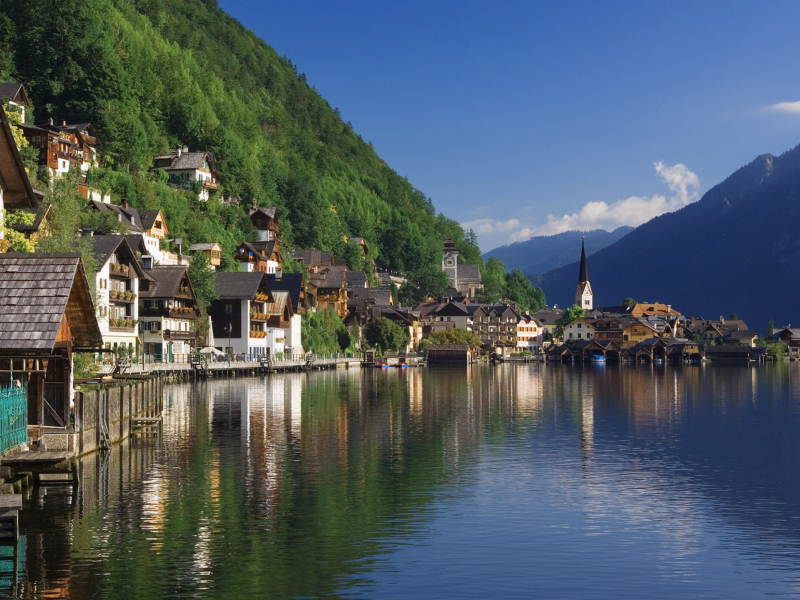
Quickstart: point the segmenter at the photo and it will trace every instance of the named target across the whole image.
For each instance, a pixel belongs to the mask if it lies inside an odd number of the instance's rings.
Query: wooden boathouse
[[[440,344],[438,345],[429,345],[427,348],[427,360],[429,365],[441,365],[470,364],[477,361],[477,349],[474,345],[458,344]]]

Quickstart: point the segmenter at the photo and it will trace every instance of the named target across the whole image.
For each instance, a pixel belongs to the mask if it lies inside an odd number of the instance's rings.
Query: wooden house
[[[122,198],[119,204],[112,204],[108,202],[92,200],[88,206],[104,215],[112,215],[133,234],[137,234],[143,238],[147,254],[151,256],[162,265],[177,264],[176,260],[170,260],[169,253],[160,250],[160,241],[166,238],[168,232],[165,220],[159,209],[141,210],[131,207],[125,198]]]
[[[318,272],[328,267],[334,266],[335,262],[333,251],[323,251],[311,249],[307,250],[301,249],[297,249],[290,252],[291,258],[304,266],[309,274]]]
[[[283,356],[286,352],[286,345],[287,339],[291,339],[291,330],[294,314],[289,292],[272,290],[273,301],[265,303],[264,310],[267,317],[267,334],[266,339],[267,355],[272,356]],[[300,346],[299,352],[290,348],[290,354],[295,355],[302,352],[302,347]]]
[[[347,316],[348,312],[347,304],[348,296],[346,282],[346,273],[340,272],[329,272],[324,272],[314,273],[309,275],[307,284],[310,295],[313,295],[315,304],[314,305],[316,311],[323,311],[330,307],[335,309],[339,317],[343,319]]]
[[[199,252],[204,253],[208,259],[210,267],[214,270],[221,266],[221,254],[222,248],[217,242],[208,242],[206,243],[196,243],[189,246],[189,253],[192,254]]]
[[[249,217],[252,223],[259,233],[259,241],[266,242],[275,241],[282,245],[282,237],[279,230],[279,222],[276,207],[252,207],[249,212]]]
[[[39,150],[39,167],[49,171],[52,176],[59,176],[64,173],[77,170],[80,175],[81,182],[88,186],[87,177],[90,169],[98,166],[98,141],[91,123],[69,124],[64,121],[59,125],[55,125],[51,118],[48,122],[35,125],[21,125],[20,128],[31,146]]]
[[[242,242],[236,250],[235,257],[240,264],[242,271],[247,272],[261,272],[273,274],[281,270],[283,259],[277,241]]]
[[[292,313],[288,328],[285,332],[285,344],[284,351],[286,355],[301,357],[303,352],[301,326],[302,328],[302,316],[306,311],[305,283],[302,273],[284,273],[280,272],[267,275],[267,281],[270,288],[273,292],[286,291],[289,295],[289,300],[292,305]]]
[[[40,437],[52,427],[65,434],[70,425],[70,402],[72,398],[74,352],[97,352],[102,346],[102,337],[80,254],[9,254],[0,254],[0,380],[6,384],[27,386],[27,424],[37,430],[31,437]]]

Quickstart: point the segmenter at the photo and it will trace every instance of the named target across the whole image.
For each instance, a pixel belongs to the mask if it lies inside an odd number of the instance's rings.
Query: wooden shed
[[[27,425],[40,429],[48,427],[69,428],[73,373],[73,351],[98,351],[102,345],[102,337],[80,254],[8,254],[0,254],[0,385],[28,386]]]
[[[474,363],[477,359],[477,349],[474,345],[458,344],[436,344],[427,346],[427,360],[429,365],[440,364],[447,364],[451,365],[460,364],[464,365]]]

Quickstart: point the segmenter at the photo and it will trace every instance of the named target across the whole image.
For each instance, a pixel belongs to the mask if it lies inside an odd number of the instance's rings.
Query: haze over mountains
[[[581,239],[585,236],[588,251],[596,252],[620,239],[635,228],[623,226],[611,232],[601,229],[583,232],[575,230],[549,236],[537,236],[522,242],[518,242],[496,248],[483,255],[484,260],[494,257],[503,262],[508,272],[517,269],[529,277],[540,274],[573,262],[580,256]]]
[[[594,293],[594,306],[615,305],[628,296],[640,301],[669,303],[686,315],[715,318],[736,312],[752,328],[764,333],[769,319],[774,319],[775,325],[800,324],[800,162],[799,146],[777,157],[763,154],[708,191],[698,202],[651,220],[591,256],[588,262],[588,274]],[[572,305],[578,276],[578,263],[574,262],[533,278],[533,282],[544,290],[549,304]],[[587,236],[587,252],[591,243]]]

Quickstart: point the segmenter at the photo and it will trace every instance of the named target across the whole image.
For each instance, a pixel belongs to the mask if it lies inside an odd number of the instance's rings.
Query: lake
[[[165,418],[161,436],[131,440],[81,461],[81,485],[77,492],[52,486],[33,492],[20,513],[21,546],[17,583],[0,573],[4,592],[20,598],[122,599],[183,598],[649,598],[800,598],[800,363],[760,366],[557,366],[537,364],[461,368],[355,369],[166,385]]]

